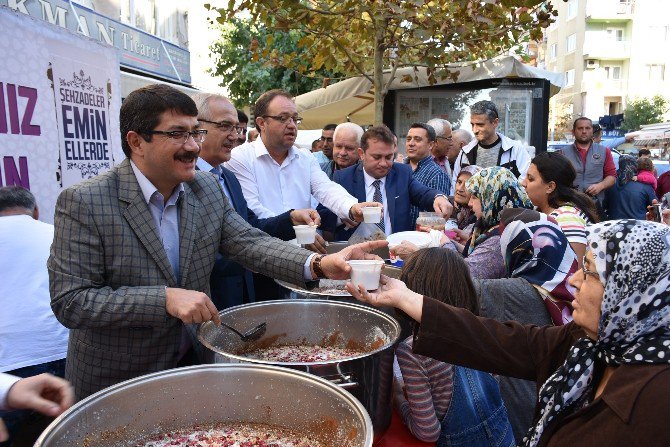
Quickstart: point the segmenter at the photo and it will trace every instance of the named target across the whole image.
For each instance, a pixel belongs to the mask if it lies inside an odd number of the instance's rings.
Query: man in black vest
[[[593,141],[593,127],[591,119],[584,117],[580,117],[574,121],[573,126],[574,143],[563,148],[560,152],[570,160],[577,173],[575,185],[579,190],[595,198],[602,204],[605,190],[611,188],[615,183],[617,172],[610,149]]]

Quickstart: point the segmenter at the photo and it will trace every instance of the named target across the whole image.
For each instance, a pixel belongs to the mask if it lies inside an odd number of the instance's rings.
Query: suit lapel
[[[123,215],[142,244],[147,250],[156,263],[168,282],[170,286],[175,287],[177,282],[168,259],[162,242],[152,216],[133,171],[128,158],[119,165],[119,200],[128,204],[125,209]]]
[[[354,193],[359,202],[363,202],[367,201],[366,198],[365,181],[364,177],[362,164],[358,164],[355,172],[354,179]]]
[[[181,276],[179,284],[183,286],[188,273],[196,237],[196,227],[195,223],[200,207],[200,202],[193,192],[189,185],[185,183],[184,186],[185,190],[180,205],[180,220],[179,224],[180,244],[180,268]]]
[[[237,188],[233,181],[232,181],[230,177],[235,175],[233,173],[224,168],[222,172],[222,175],[227,188],[231,196],[232,200],[231,204],[233,207],[240,215],[245,216],[247,215],[246,202],[244,199],[241,189]]]
[[[398,195],[397,190],[397,183],[395,177],[396,172],[393,166],[387,175],[385,183],[385,188],[388,211],[389,217],[391,224],[391,232],[396,228],[395,213],[395,197]]]

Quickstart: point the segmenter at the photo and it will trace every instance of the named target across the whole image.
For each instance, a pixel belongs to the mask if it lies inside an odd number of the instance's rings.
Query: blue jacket
[[[421,210],[432,211],[435,197],[442,193],[434,189],[429,188],[413,179],[411,166],[395,162],[385,179],[385,190],[389,216],[393,233],[415,229],[410,219],[410,205],[418,206]],[[345,169],[335,171],[333,180],[341,185],[360,202],[366,201],[365,183],[362,162]],[[337,217],[331,212],[321,206],[320,212],[322,219],[322,228],[331,231],[335,230],[335,240],[348,240],[356,229],[345,230],[344,224],[335,228]]]
[[[255,294],[252,273],[236,263],[218,254],[210,279],[211,297],[216,307],[220,310],[244,303],[244,287],[246,284],[248,302],[255,302]],[[259,218],[248,208],[239,182],[231,171],[222,166],[222,176],[232,198],[234,210],[253,226],[275,237],[285,240],[289,240],[295,238],[293,227],[288,211],[280,215],[265,219]]]

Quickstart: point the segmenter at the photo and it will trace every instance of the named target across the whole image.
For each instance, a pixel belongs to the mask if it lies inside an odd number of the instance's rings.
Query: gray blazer
[[[310,252],[269,236],[251,226],[235,212],[225,197],[215,177],[209,173],[197,172],[194,180],[185,184],[185,192],[180,201],[180,262],[181,278],[175,278],[157,229],[128,159],[108,172],[64,190],[58,198],[55,214],[55,234],[48,265],[52,308],[60,323],[71,329],[67,357],[66,378],[72,382],[78,400],[115,383],[145,374],[176,367],[183,325],[180,320],[167,314],[165,306],[165,287],[178,287],[210,294],[209,281],[217,250],[249,269],[298,284],[304,282],[303,269]]]

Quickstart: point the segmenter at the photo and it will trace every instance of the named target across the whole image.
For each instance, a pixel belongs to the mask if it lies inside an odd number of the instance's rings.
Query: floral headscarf
[[[507,209],[502,212],[500,228],[501,236],[501,249],[505,263],[508,277],[524,279],[547,292],[544,296],[544,302],[554,325],[562,325],[572,321],[572,309],[570,304],[574,298],[574,288],[568,284],[568,280],[579,268],[577,258],[565,235],[556,221],[551,217],[533,210],[517,209]]]
[[[628,155],[622,155],[619,159],[619,169],[617,172],[617,181],[619,186],[623,186],[632,180],[633,177],[637,175],[637,161],[635,157]]]
[[[596,341],[586,338],[578,340],[571,348],[564,363],[544,384],[540,390],[539,401],[542,407],[538,416],[521,445],[536,446],[546,426],[562,412],[578,410],[588,403],[588,397],[591,393],[595,362],[599,360],[609,365],[634,364],[670,364],[670,227],[658,223],[635,220],[615,220],[587,227],[588,249],[593,252],[600,279],[604,286],[604,291]]]
[[[468,249],[468,254],[472,252],[476,246],[488,237],[491,230],[497,231],[497,227],[500,222],[500,213],[507,208],[520,208],[533,209],[533,205],[523,188],[512,172],[505,168],[496,166],[483,169],[471,177],[466,184],[466,189],[480,200],[482,209],[482,216],[476,223]]]

